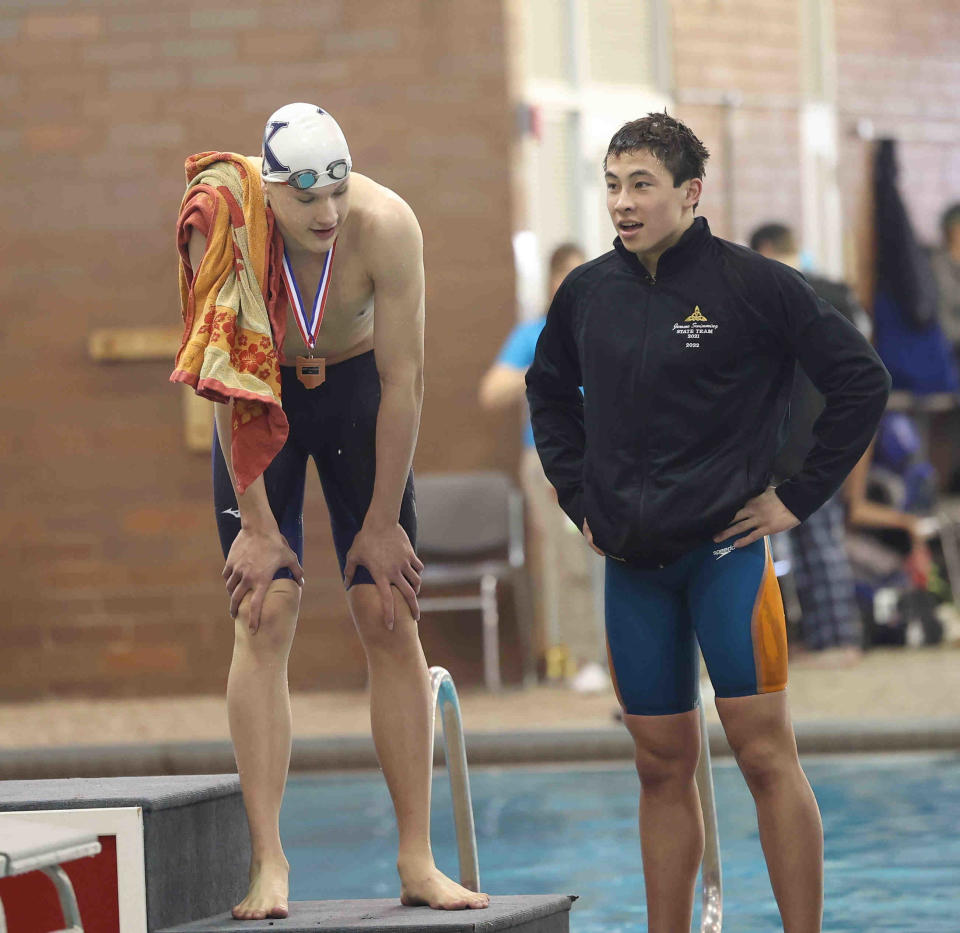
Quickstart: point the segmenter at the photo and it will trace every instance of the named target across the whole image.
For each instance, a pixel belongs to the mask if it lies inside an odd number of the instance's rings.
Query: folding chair
[[[420,596],[419,603],[422,612],[480,610],[482,619],[484,682],[489,691],[501,689],[498,592],[502,581],[510,584],[515,607],[521,646],[521,662],[525,684],[534,678],[531,644],[531,623],[529,594],[525,570],[523,497],[505,474],[494,470],[458,473],[416,474],[416,485],[418,554],[426,565],[422,577],[423,588],[476,588],[475,594],[448,596]]]
[[[28,815],[21,819],[5,819],[2,828],[3,837],[0,841],[0,877],[8,877],[36,870],[42,871],[54,883],[66,926],[58,933],[84,933],[76,897],[70,878],[59,863],[99,854],[101,846],[96,835],[89,831],[69,828]],[[7,925],[2,903],[0,903],[0,933],[6,933]]]

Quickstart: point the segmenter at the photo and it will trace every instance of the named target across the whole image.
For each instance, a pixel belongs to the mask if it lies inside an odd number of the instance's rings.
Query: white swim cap
[[[262,176],[265,181],[286,183],[298,189],[326,186],[343,180],[350,172],[352,164],[345,137],[335,119],[319,107],[305,103],[291,103],[275,111],[268,120],[265,127],[262,152]]]

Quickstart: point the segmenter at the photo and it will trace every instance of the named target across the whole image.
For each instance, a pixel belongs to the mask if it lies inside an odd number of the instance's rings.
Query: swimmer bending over
[[[251,835],[250,891],[232,911],[235,919],[285,918],[288,908],[288,865],[280,840],[278,820],[290,757],[292,724],[286,669],[302,596],[302,513],[306,463],[313,456],[322,483],[351,613],[368,661],[373,739],[395,808],[399,833],[398,867],[402,904],[446,909],[488,907],[488,896],[465,889],[435,868],[429,837],[432,707],[428,672],[417,629],[421,563],[415,553],[416,522],[411,462],[418,432],[423,388],[424,281],[421,232],[413,212],[400,196],[353,171],[346,140],[334,119],[318,107],[300,103],[282,107],[267,120],[262,157],[245,160],[258,172],[286,260],[287,313],[281,360],[282,404],[289,426],[289,438],[263,474],[238,495],[231,455],[232,427],[230,405],[217,404],[213,491],[236,638],[227,689],[228,714]],[[189,238],[189,266],[198,270],[206,248],[205,232],[194,227]],[[320,375],[288,364],[313,356],[326,360]],[[311,348],[310,320],[322,307],[322,321]],[[295,303],[305,312],[297,325]]]

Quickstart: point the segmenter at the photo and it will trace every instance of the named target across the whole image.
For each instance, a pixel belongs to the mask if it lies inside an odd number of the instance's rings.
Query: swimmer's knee
[[[761,791],[800,767],[795,738],[787,707],[786,693],[781,692],[735,698],[717,698],[717,706],[729,743],[743,775],[752,791]]]
[[[662,748],[644,746],[637,742],[635,750],[635,766],[642,785],[647,789],[655,789],[662,786],[686,784],[694,779],[699,757],[699,746]]]
[[[356,629],[366,651],[387,652],[399,652],[410,649],[419,639],[417,627],[409,607],[399,591],[392,587],[395,627],[391,630],[386,627],[381,597],[375,586],[368,584],[361,584],[351,588],[349,592],[349,602]]]
[[[250,632],[249,621],[251,594],[247,594],[241,603],[235,622],[235,635],[238,646],[242,645],[258,652],[278,653],[288,650],[296,627],[300,603],[300,587],[291,580],[281,579],[272,582],[264,598],[261,609],[259,626],[256,632]]]
[[[800,766],[795,744],[773,736],[758,736],[743,742],[733,749],[739,767],[751,791],[762,792],[778,783]]]
[[[676,714],[656,716],[650,715],[625,715],[624,721],[635,743],[635,764],[638,775],[645,789],[655,789],[661,786],[687,783],[693,779],[699,759],[700,748],[699,715],[697,710]]]

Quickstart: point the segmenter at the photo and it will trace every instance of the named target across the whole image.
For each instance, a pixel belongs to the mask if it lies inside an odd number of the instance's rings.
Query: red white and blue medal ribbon
[[[311,352],[314,348],[322,322],[325,305],[327,299],[331,277],[332,264],[336,246],[335,242],[326,256],[322,273],[309,318],[285,249],[283,257],[283,277],[289,300],[294,312],[294,316],[304,342]]]

